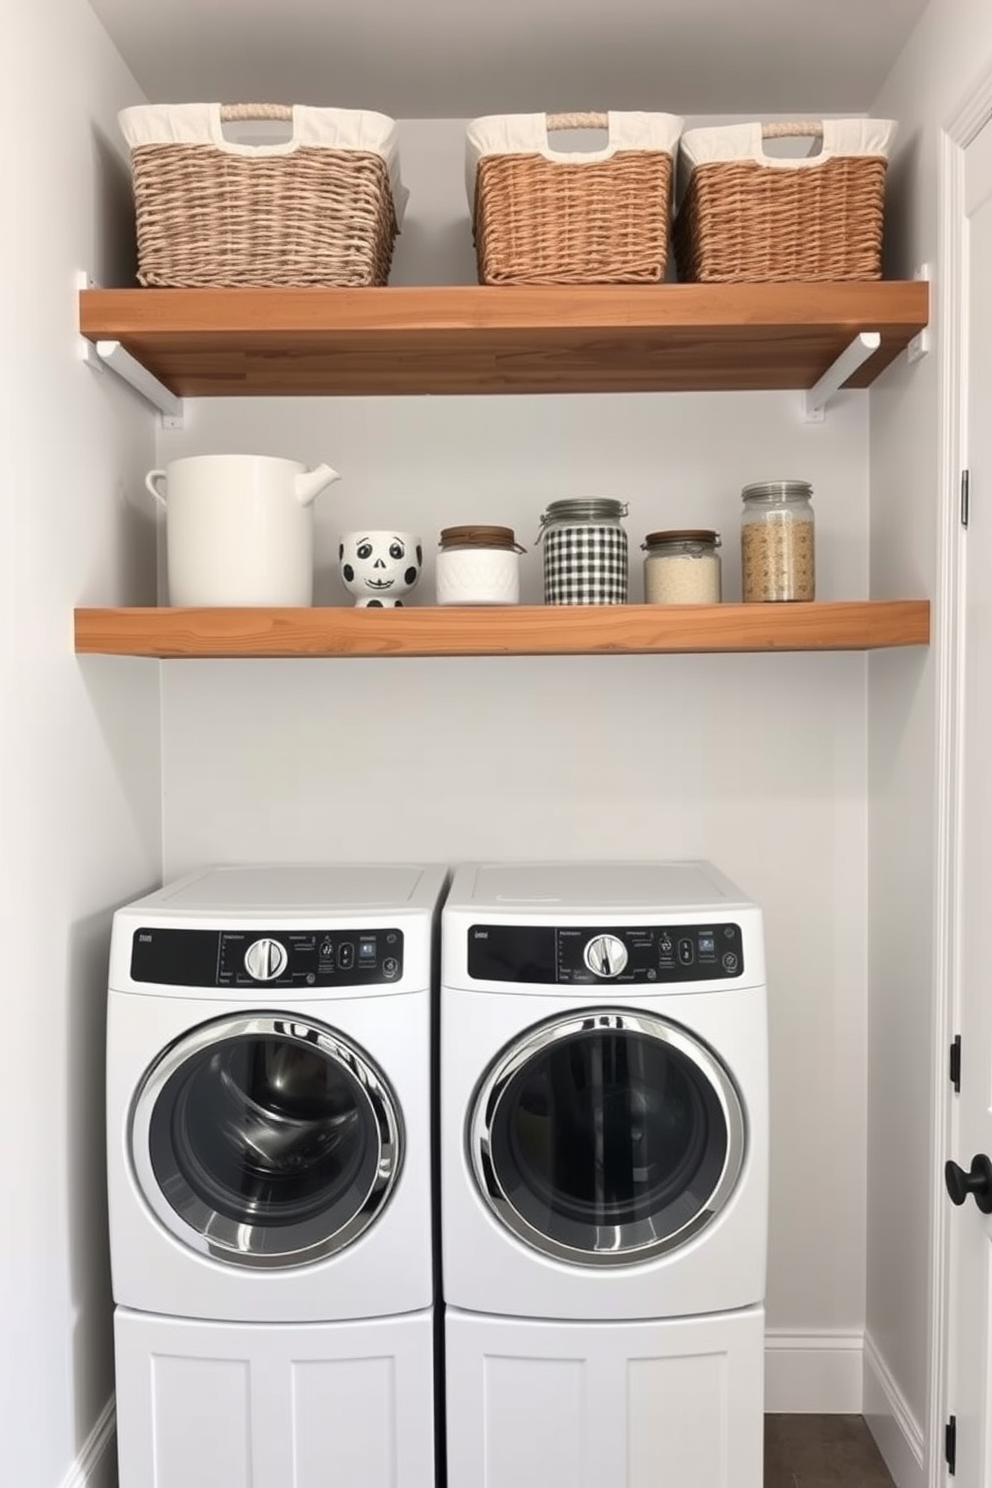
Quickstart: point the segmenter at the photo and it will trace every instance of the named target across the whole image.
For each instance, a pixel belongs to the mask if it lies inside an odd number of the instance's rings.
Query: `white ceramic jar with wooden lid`
[[[516,541],[513,529],[501,526],[483,525],[465,525],[442,529],[440,536],[440,549],[436,564],[436,596],[438,605],[511,605],[519,602],[519,556],[524,550]]]

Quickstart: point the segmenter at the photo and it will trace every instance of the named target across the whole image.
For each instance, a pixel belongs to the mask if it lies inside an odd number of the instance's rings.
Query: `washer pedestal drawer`
[[[761,1488],[763,1477],[764,1309],[760,1305],[740,1311],[696,1317],[618,1323],[541,1321],[485,1316],[448,1309],[445,1316],[448,1488],[687,1488]]]
[[[357,1488],[435,1488],[433,1310],[360,1322],[305,1324],[228,1324],[168,1318],[118,1308],[115,1314],[119,1488],[286,1488],[291,1483]]]

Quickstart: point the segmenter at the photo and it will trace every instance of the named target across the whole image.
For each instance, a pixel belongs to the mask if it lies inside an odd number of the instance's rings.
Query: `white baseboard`
[[[897,1488],[925,1488],[927,1478],[924,1456],[924,1435],[870,1336],[866,1335],[864,1346],[864,1416]]]
[[[111,1394],[83,1445],[62,1481],[59,1488],[115,1488],[117,1480],[115,1444],[116,1426],[115,1394]]]
[[[858,1414],[863,1410],[863,1334],[827,1331],[816,1333],[770,1330],[766,1335],[765,1358],[765,1409],[767,1413]]]

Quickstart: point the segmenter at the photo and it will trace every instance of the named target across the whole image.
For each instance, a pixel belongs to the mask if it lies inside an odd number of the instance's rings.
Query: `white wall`
[[[826,1344],[858,1338],[864,1322],[866,815],[864,656],[863,655],[182,662],[163,666],[165,870],[169,876],[208,859],[377,858],[707,856],[738,879],[767,909],[771,1004],[773,1157],[768,1325]],[[160,463],[189,453],[248,451],[330,462],[344,478],[317,499],[318,603],[348,602],[334,569],[338,533],[364,523],[419,528],[430,559],[418,602],[433,599],[433,556],[441,526],[473,520],[509,523],[524,544],[524,597],[540,597],[539,515],[551,499],[590,492],[628,500],[634,600],[641,598],[640,544],[646,532],[667,526],[711,525],[723,531],[725,595],[739,597],[738,527],[741,485],[753,479],[796,475],[812,480],[818,521],[819,593],[825,599],[867,594],[867,398],[844,395],[821,426],[801,423],[798,393],[480,398],[201,400],[184,430],[159,436]],[[403,126],[411,211],[397,253],[394,282],[472,280],[473,266],[461,174],[462,125],[446,121]]]
[[[50,1488],[93,1460],[93,1486],[112,1463],[112,1450],[97,1463],[112,1389],[111,1309],[106,1242],[102,1082],[106,960],[111,909],[158,878],[160,863],[159,705],[155,664],[80,665],[71,649],[73,605],[153,599],[154,557],[148,520],[130,504],[129,494],[152,449],[152,423],[109,378],[93,375],[77,358],[76,270],[111,281],[128,267],[109,224],[125,220],[127,184],[116,155],[114,110],[139,95],[83,0],[37,0],[4,8],[0,20],[0,84],[7,123],[3,148],[5,217],[0,242],[0,316],[4,353],[0,365],[0,626],[0,922],[4,954],[0,1153],[3,1193],[0,1233],[0,1431],[3,1481],[19,1488]]]
[[[4,338],[19,354],[4,361],[1,598],[11,643],[2,650],[0,817],[8,976],[3,1158],[20,1221],[1,1237],[5,1350],[3,1388],[5,1454],[20,1488],[52,1488],[81,1450],[111,1391],[110,1305],[103,1213],[101,1070],[106,948],[111,908],[159,878],[210,858],[709,855],[765,905],[771,990],[773,1161],[769,1326],[813,1336],[856,1334],[865,1318],[866,661],[859,656],[179,663],[164,666],[164,778],[159,796],[157,665],[71,655],[71,608],[75,603],[149,602],[155,582],[143,469],[183,453],[250,448],[334,463],[346,478],[318,500],[319,601],[344,602],[332,570],[336,534],[354,521],[417,520],[429,551],[442,524],[477,518],[513,522],[526,545],[525,589],[537,597],[536,519],[549,499],[588,490],[629,499],[634,598],[639,597],[639,542],[648,529],[690,521],[723,529],[726,595],[736,597],[738,489],[747,479],[798,473],[815,483],[822,598],[867,593],[867,399],[847,395],[820,426],[803,426],[791,395],[220,402],[194,406],[187,431],[159,435],[127,392],[76,363],[74,271],[85,267],[102,283],[127,282],[130,270],[106,224],[127,219],[113,113],[139,94],[81,0],[45,0],[6,20],[0,68],[12,117],[28,118],[42,95],[54,119],[35,149],[6,147],[12,199],[25,204],[19,236],[1,238]],[[407,177],[424,212],[412,211],[397,257],[395,283],[471,278],[460,176],[460,125],[405,125]],[[926,657],[914,652],[871,662],[896,688],[892,728],[910,727],[924,739],[887,799],[880,737],[873,788],[877,823],[927,775]],[[925,474],[908,471],[920,504],[918,554],[874,580],[880,592],[919,594],[927,558]],[[917,1337],[899,1340],[895,1307],[885,1304],[877,1332],[899,1372]],[[912,385],[916,423],[927,430],[926,368]],[[877,478],[894,525],[901,494]],[[60,161],[57,190],[38,162]],[[906,1277],[918,1278],[918,1259],[904,1248]],[[873,395],[883,424],[887,390]]]
[[[869,663],[870,834],[869,1085],[867,1330],[883,1387],[877,1410],[903,1413],[921,1437],[926,1428],[928,1365],[939,1342],[929,1337],[930,1206],[943,1202],[938,1172],[943,1155],[930,1151],[931,1114],[936,1093],[932,1076],[945,1051],[934,1051],[933,905],[935,880],[934,779],[937,646],[921,669],[905,656],[881,653]],[[940,131],[974,79],[992,64],[992,14],[984,0],[933,0],[877,100],[873,112],[901,120],[898,144],[890,169],[890,242],[897,247],[888,272],[909,277],[923,262],[933,265],[933,353],[913,369],[900,362],[873,389],[871,441],[872,594],[918,593],[932,595],[939,642],[941,595],[938,564],[944,534],[957,521],[958,489],[942,487],[939,465],[941,271],[939,241],[937,160]],[[894,1438],[884,1420],[876,1424],[883,1445]]]

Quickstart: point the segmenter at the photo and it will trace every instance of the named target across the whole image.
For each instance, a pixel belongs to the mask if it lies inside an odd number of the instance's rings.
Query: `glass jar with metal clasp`
[[[542,517],[538,542],[543,541],[544,598],[546,604],[592,605],[626,603],[628,591],[628,542],[622,519],[629,511],[626,503],[607,498],[574,498],[551,502]]]
[[[647,535],[642,546],[644,553],[644,598],[647,603],[691,604],[713,604],[721,602],[722,582],[719,533],[703,529],[656,531]]]
[[[781,480],[754,483],[744,487],[742,493],[744,508],[741,521],[742,598],[746,602],[783,601],[812,601],[815,596],[815,541],[814,516],[811,504],[812,487],[808,482],[799,480]]]

